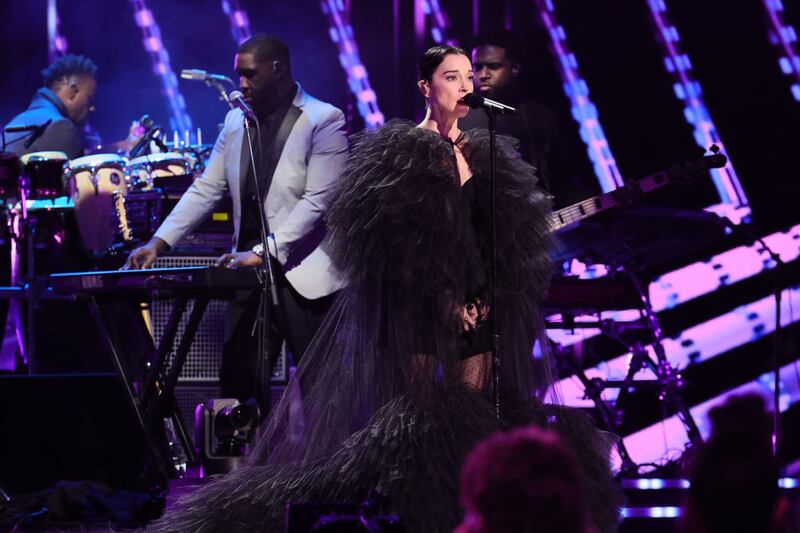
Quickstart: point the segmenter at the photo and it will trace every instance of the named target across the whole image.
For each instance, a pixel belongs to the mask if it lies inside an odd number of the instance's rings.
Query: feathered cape
[[[481,437],[508,424],[561,422],[586,471],[593,471],[594,495],[602,494],[595,519],[605,532],[614,528],[614,495],[607,472],[605,443],[599,443],[591,429],[574,432],[587,424],[561,410],[547,410],[533,398],[550,380],[532,360],[532,344],[541,331],[540,304],[550,276],[548,218],[550,202],[536,187],[535,170],[518,157],[511,139],[498,137],[497,177],[498,299],[491,304],[499,325],[503,361],[501,379],[505,420],[498,420],[486,395],[464,389],[459,378],[458,330],[452,310],[467,295],[474,272],[489,269],[489,184],[488,133],[478,130],[470,131],[461,149],[473,174],[476,203],[466,204],[454,166],[453,146],[436,134],[405,121],[393,121],[375,132],[362,132],[353,138],[352,155],[334,191],[328,218],[328,237],[324,245],[336,267],[348,280],[302,360],[283,397],[268,418],[245,466],[199,490],[154,527],[158,531],[215,531],[225,526],[239,531],[279,531],[286,501],[358,501],[377,488],[389,496],[392,510],[399,513],[410,531],[451,531],[459,519],[457,495],[459,466],[472,445]]]

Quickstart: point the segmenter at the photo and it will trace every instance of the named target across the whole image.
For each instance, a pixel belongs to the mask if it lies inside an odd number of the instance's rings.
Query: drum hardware
[[[90,179],[94,188],[95,194],[95,195],[99,195],[99,184],[97,174],[97,168],[93,166],[90,169]]]
[[[126,207],[125,197],[121,191],[117,188],[112,194],[114,201],[114,207],[119,223],[118,227],[123,241],[128,242],[133,240],[133,234],[129,225]]]
[[[585,312],[587,303],[597,306],[591,311],[599,312],[612,309],[614,301],[621,298],[630,302],[632,291],[641,319],[631,323],[617,323],[605,320],[580,324],[569,318],[574,310],[560,311],[567,319],[559,323],[549,323],[545,326],[572,329],[598,325],[604,334],[627,347],[632,355],[625,379],[618,380],[589,379],[579,364],[563,348],[553,351],[582,383],[586,397],[592,400],[607,430],[618,434],[627,395],[634,389],[644,387],[656,388],[660,401],[669,402],[681,420],[692,444],[696,445],[702,442],[701,434],[682,397],[683,381],[680,374],[668,361],[662,342],[662,330],[641,277],[645,271],[651,273],[660,265],[675,260],[676,253],[694,249],[706,242],[718,242],[725,234],[716,215],[695,211],[630,207],[644,194],[670,183],[691,181],[711,168],[721,168],[728,161],[716,146],[711,146],[712,153],[625,185],[615,190],[554,212],[549,223],[550,230],[558,235],[560,249],[557,254],[559,260],[578,259],[588,264],[604,264],[610,267],[612,283],[593,296],[614,294],[616,282],[625,281],[629,289],[620,291],[606,301],[571,297],[567,301],[575,301],[576,308]],[[655,358],[651,356],[640,342],[627,340],[625,333],[633,328],[649,330]],[[638,470],[621,439],[616,443],[624,474],[636,474]],[[620,392],[612,409],[602,398],[602,391],[610,388],[619,388]],[[634,380],[634,375],[648,367],[656,377],[652,380]],[[605,221],[594,216],[612,208],[616,209],[615,217]]]
[[[11,162],[4,165],[5,178],[3,185],[5,212],[11,243],[10,263],[11,271],[11,286],[0,292],[0,296],[11,298],[6,322],[5,335],[15,338],[16,342],[2,343],[9,348],[0,355],[3,360],[15,360],[18,351],[27,363],[30,374],[36,371],[34,313],[39,301],[48,296],[44,281],[36,277],[35,253],[40,213],[58,212],[62,209],[59,201],[64,196],[64,167],[67,157],[64,152],[35,152],[23,155],[15,165],[13,158],[3,158]],[[23,335],[21,315],[23,311],[19,303],[19,299],[25,300],[25,310],[29,325],[26,339]],[[23,254],[25,258],[25,272],[22,272]]]
[[[573,315],[566,311],[561,322],[548,322],[545,327],[564,329],[599,328],[602,334],[624,346],[631,354],[626,376],[621,380],[595,378],[589,379],[581,367],[565,349],[557,347],[554,352],[561,363],[575,375],[584,387],[584,395],[594,403],[606,430],[618,434],[625,408],[626,399],[633,390],[645,388],[657,390],[659,401],[670,403],[685,428],[692,446],[703,443],[699,429],[683,399],[684,382],[679,371],[670,364],[662,342],[663,336],[658,318],[651,304],[647,289],[634,269],[626,265],[635,263],[635,256],[626,255],[622,260],[625,264],[614,266],[614,258],[606,256],[602,262],[611,265],[612,278],[627,280],[629,288],[638,293],[640,316],[638,320],[621,322],[607,319],[600,319],[590,322],[575,322]],[[622,475],[634,475],[638,473],[638,468],[629,455],[621,438],[616,445],[622,464]],[[632,339],[625,334],[634,330],[649,331],[653,357],[641,341]],[[611,406],[602,397],[603,390],[620,388],[617,398]],[[649,369],[654,375],[655,379],[633,379],[643,369]],[[597,241],[596,246],[600,249],[612,250],[616,247]],[[605,310],[598,307],[597,312]]]

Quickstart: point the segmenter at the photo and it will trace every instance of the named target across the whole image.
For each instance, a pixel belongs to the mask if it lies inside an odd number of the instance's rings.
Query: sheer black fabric
[[[327,252],[348,283],[306,354],[312,353],[267,424],[257,448],[250,458],[250,464],[304,462],[331,454],[353,433],[362,428],[379,408],[404,392],[423,401],[433,385],[444,389],[461,388],[459,347],[460,327],[455,308],[468,298],[473,272],[488,272],[489,216],[488,136],[482,131],[471,132],[462,150],[473,172],[475,196],[486,201],[474,203],[471,214],[452,166],[453,147],[434,132],[415,127],[411,122],[393,121],[376,132],[366,132],[354,141],[352,156],[336,189],[328,220]],[[550,273],[547,199],[536,187],[535,170],[517,157],[509,140],[502,138],[498,144],[498,254],[501,259],[498,277],[498,302],[490,303],[499,320],[504,358],[501,390],[514,398],[531,398],[542,381],[534,375],[530,357],[540,321],[539,310]],[[290,428],[289,404],[302,382],[304,430]]]
[[[212,531],[227,527],[242,531],[281,531],[284,506],[289,501],[358,501],[375,488],[388,495],[393,511],[400,514],[410,531],[451,531],[460,518],[457,502],[458,472],[464,456],[478,439],[512,423],[564,423],[573,430],[582,424],[566,423],[567,411],[541,405],[542,393],[552,381],[548,363],[533,364],[532,348],[541,331],[541,303],[550,278],[549,200],[536,186],[535,170],[517,156],[512,140],[499,137],[497,162],[498,254],[497,300],[489,302],[498,320],[503,358],[501,374],[502,419],[498,421],[487,391],[473,391],[461,383],[461,323],[455,310],[471,296],[476,273],[489,272],[490,191],[487,131],[469,131],[461,148],[473,174],[474,202],[467,204],[452,164],[454,148],[437,134],[404,121],[392,121],[377,131],[358,134],[354,139],[351,158],[334,192],[325,248],[348,281],[306,353],[283,398],[269,416],[246,466],[198,491],[153,528],[159,531]],[[585,450],[586,471],[597,472],[604,514],[595,521],[614,529],[614,497],[605,457],[608,443],[600,443],[591,428],[574,441]]]

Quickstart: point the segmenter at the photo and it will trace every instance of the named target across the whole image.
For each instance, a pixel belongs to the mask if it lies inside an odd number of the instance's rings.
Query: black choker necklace
[[[449,138],[445,138],[446,141],[452,145],[455,146],[457,145],[464,140],[465,134],[464,130],[463,132],[462,130],[455,140],[450,140]]]

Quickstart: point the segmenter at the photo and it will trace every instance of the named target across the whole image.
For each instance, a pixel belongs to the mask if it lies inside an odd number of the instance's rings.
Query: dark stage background
[[[795,200],[800,166],[795,155],[800,144],[800,102],[793,100],[790,90],[791,78],[780,73],[777,48],[769,44],[762,0],[668,2],[668,7],[703,90],[705,101],[754,208],[755,220],[766,230],[795,222]],[[554,3],[601,121],[620,170],[627,180],[642,177],[697,154],[697,149],[657,47],[645,1],[599,2],[560,0]],[[147,112],[166,125],[170,115],[135,22],[130,1],[59,2],[62,32],[69,42],[69,52],[89,55],[98,63],[100,84],[92,124],[107,143],[124,137],[131,121]],[[441,5],[450,18],[450,36],[467,45],[473,31],[501,27],[506,20],[524,43],[526,75],[532,95],[559,112],[570,180],[583,185],[582,197],[600,192],[565,96],[543,30],[536,20],[534,2],[521,0],[487,1],[442,0]],[[350,1],[351,19],[360,53],[384,116],[417,119],[421,113],[421,100],[416,91],[414,66],[421,49],[414,32],[412,0]],[[269,31],[285,39],[291,48],[295,76],[310,93],[343,108],[350,118],[352,132],[363,127],[319,3],[313,0],[265,2],[241,0],[253,31]],[[183,68],[198,68],[231,75],[235,46],[227,18],[217,0],[163,0],[149,2],[176,74]],[[1,3],[0,59],[0,122],[4,123],[27,105],[40,80],[39,72],[47,62],[46,1]],[[226,109],[202,83],[179,81],[193,124],[202,128],[208,143],[213,140]],[[709,180],[705,183],[670,191],[659,200],[697,208],[717,200]],[[785,21],[800,28],[800,5],[785,1]],[[434,44],[427,32],[425,46]]]

